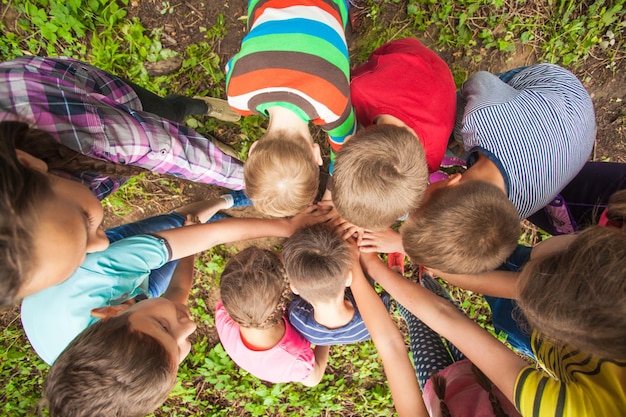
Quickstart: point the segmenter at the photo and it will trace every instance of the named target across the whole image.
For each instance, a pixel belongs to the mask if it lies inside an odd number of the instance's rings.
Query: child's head
[[[75,338],[54,363],[44,385],[45,404],[49,408],[51,417],[60,416],[88,417],[103,416],[142,416],[150,413],[164,402],[175,383],[178,366],[190,351],[188,336],[197,328],[189,316],[189,310],[183,305],[161,298],[142,301],[129,308],[125,305],[98,309],[106,318],[90,326]]]
[[[277,253],[273,251],[254,247],[249,247],[238,253],[227,263],[221,276],[220,287],[220,293],[223,305],[232,320],[241,326],[246,328],[265,329],[270,328],[281,321],[290,298],[291,294],[283,265]]]
[[[266,135],[253,144],[248,159],[244,165],[244,176],[247,194],[257,210],[264,214],[277,217],[285,217],[295,215],[316,199],[319,186],[319,166],[321,162],[318,145],[312,143],[310,139],[298,137],[280,137],[270,136]]]
[[[109,243],[100,225],[104,216],[101,204],[86,187],[78,183],[49,173],[47,163],[20,149],[35,141],[50,136],[21,122],[0,122],[0,220],[0,246],[2,250],[2,269],[4,274],[0,291],[0,304],[10,304],[16,300],[66,280],[83,261],[86,253],[104,249]]]
[[[457,182],[458,176],[451,180],[456,185],[446,186],[445,181],[432,184],[429,188],[419,209],[413,212],[400,230],[402,235],[404,249],[414,263],[444,272],[462,274],[476,274],[494,269],[504,262],[515,248],[519,237],[519,217],[516,209],[503,192],[495,186],[482,181]]]
[[[360,131],[344,144],[337,154],[333,176],[333,201],[340,215],[346,220],[358,226],[373,230],[380,230],[390,226],[395,220],[419,206],[428,182],[428,168],[423,147],[417,138],[408,129],[392,125],[374,125]]]
[[[626,359],[626,233],[622,230],[612,227],[591,226],[578,234],[572,243],[558,252],[539,257],[527,263],[521,273],[518,283],[518,304],[526,317],[531,327],[551,339],[572,345],[585,352],[612,359]]]
[[[352,263],[349,245],[326,224],[319,223],[299,229],[284,243],[283,254],[287,274],[292,290],[308,302],[313,304],[333,301],[339,298],[343,299],[345,287],[351,285],[351,276],[350,271]]]

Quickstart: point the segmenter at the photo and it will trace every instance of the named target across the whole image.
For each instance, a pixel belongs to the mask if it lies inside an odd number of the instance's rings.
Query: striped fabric
[[[229,104],[242,115],[260,114],[268,117],[267,108],[278,106],[290,109],[306,122],[310,121],[322,127],[329,135],[329,142],[335,151],[339,149],[347,136],[354,133],[356,123],[349,96],[349,58],[344,32],[347,19],[347,4],[342,0],[250,0],[248,9],[249,33],[243,40],[240,52],[231,59],[227,66],[227,92]]]
[[[342,327],[330,329],[318,323],[314,317],[314,307],[300,297],[296,297],[291,303],[289,309],[289,320],[293,327],[312,344],[323,346],[329,345],[348,344],[369,340],[370,335],[359,312],[355,301],[350,291],[346,291],[346,299],[350,301],[354,307],[354,315],[352,319]]]
[[[588,417],[599,416],[626,416],[626,362],[599,358],[582,352],[570,346],[558,347],[544,340],[535,332],[532,337],[532,345],[538,361],[544,371],[529,366],[523,369],[517,379],[514,393],[516,406],[524,417],[556,417],[583,416]]]
[[[476,152],[480,151],[492,160],[499,168],[504,177],[510,199],[517,208],[521,218],[525,218],[547,205],[577,174],[590,156],[596,133],[594,109],[589,95],[578,79],[570,72],[558,66],[549,64],[537,64],[521,70],[506,84],[495,75],[485,72],[480,72],[472,76],[462,87],[459,105],[465,109],[458,113],[454,138],[463,142],[465,151],[469,153],[468,166],[476,161]]]

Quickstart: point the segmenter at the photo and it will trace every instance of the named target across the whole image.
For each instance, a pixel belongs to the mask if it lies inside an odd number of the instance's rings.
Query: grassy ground
[[[355,5],[357,23],[351,37],[351,50],[354,62],[361,62],[373,48],[392,39],[414,35],[438,50],[451,67],[459,86],[475,69],[502,69],[538,61],[557,62],[574,70],[590,89],[598,88],[594,98],[599,119],[599,128],[606,143],[597,149],[596,159],[624,160],[624,130],[626,119],[619,103],[623,98],[610,90],[623,91],[624,80],[619,75],[624,63],[624,0],[578,2],[559,0],[528,2],[497,0],[366,0]],[[0,55],[4,61],[25,54],[74,56],[126,77],[158,93],[204,94],[223,97],[224,59],[240,41],[245,21],[241,16],[246,0],[224,1],[224,8],[214,10],[210,4],[152,0],[141,2],[93,0],[2,0],[0,7]],[[155,416],[250,415],[393,415],[392,403],[375,349],[370,343],[332,348],[329,369],[321,384],[309,390],[298,384],[265,384],[236,367],[218,344],[212,321],[220,272],[231,253],[242,246],[217,248],[201,255],[197,260],[196,283],[191,299],[192,312],[198,324],[191,353],[179,370],[179,382],[168,400]],[[0,415],[13,416],[32,415],[48,368],[34,354],[22,332],[17,308],[1,312],[0,360]],[[136,178],[103,203],[107,214],[106,227],[166,211],[185,201],[218,194],[218,189],[147,174]],[[188,118],[187,123],[198,131],[211,133],[234,145],[244,160],[250,143],[263,132],[263,119],[249,116],[234,126],[203,118]],[[453,289],[453,295],[476,321],[489,328],[489,313],[481,296]],[[145,64],[165,60],[178,61],[180,67],[168,75],[151,76]],[[542,237],[531,227],[525,227],[521,239],[532,245]],[[181,24],[194,16],[203,18],[200,23]],[[280,243],[263,241],[266,246]],[[414,271],[409,265],[407,276]],[[611,83],[617,77],[618,87]],[[185,43],[175,41],[189,38]]]

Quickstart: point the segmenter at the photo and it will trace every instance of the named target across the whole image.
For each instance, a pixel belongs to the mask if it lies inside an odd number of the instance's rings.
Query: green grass
[[[606,67],[615,68],[624,57],[625,0],[576,2],[564,0],[505,2],[501,0],[365,0],[363,9],[364,21],[353,55],[357,62],[364,60],[372,49],[390,40],[406,36],[417,36],[431,41],[438,50],[461,60],[450,63],[458,86],[470,75],[462,58],[477,62],[490,53],[507,58],[520,48],[530,47],[538,60],[573,66],[582,65],[590,57],[597,57]],[[200,329],[191,354],[179,369],[179,381],[170,398],[155,416],[256,415],[392,415],[392,403],[380,362],[371,343],[332,348],[329,369],[320,386],[308,389],[298,384],[265,384],[234,365],[214,338],[209,340],[214,316],[206,302],[219,283],[219,276],[232,250],[220,246],[203,254],[196,262],[197,280],[189,304]],[[160,41],[160,29],[147,30],[138,19],[128,19],[126,11],[128,0],[2,0],[3,7],[9,7],[17,13],[17,30],[0,22],[0,55],[5,60],[24,55],[66,55],[85,60],[99,67],[124,76],[162,95],[170,93],[224,96],[224,72],[215,46],[226,37],[228,27],[222,14],[213,27],[197,27],[206,40],[188,46],[181,54],[182,67],[169,76],[149,77],[143,63],[170,58],[178,53],[163,47]],[[48,368],[32,351],[15,312],[6,312],[3,317],[0,357],[0,381],[4,388],[0,394],[0,415],[13,416],[33,415]],[[245,118],[235,126],[206,118],[188,118],[187,124],[203,133],[217,133],[229,140],[244,160],[251,142],[263,133],[264,119],[255,116]],[[156,197],[145,190],[143,177],[136,177],[103,203],[107,210],[122,217]],[[489,313],[481,296],[456,290],[454,294],[473,319],[490,330]],[[546,237],[538,232],[526,230],[521,240],[531,245]],[[174,13],[177,3],[164,1],[155,5],[163,15]],[[176,197],[184,192],[174,181],[162,184]]]

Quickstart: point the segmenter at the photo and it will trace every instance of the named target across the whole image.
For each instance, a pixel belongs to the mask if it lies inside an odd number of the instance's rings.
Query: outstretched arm
[[[502,271],[496,270],[478,274],[454,274],[446,273],[434,270],[431,270],[433,274],[443,279],[452,285],[474,292],[481,294],[497,297],[513,299],[517,299],[517,282],[519,273],[511,271]]]
[[[221,220],[213,223],[188,226],[180,228],[172,229],[154,233],[167,241],[172,251],[172,259],[177,259],[209,249],[214,246],[225,243],[264,237],[288,237],[300,227],[310,224],[327,221],[332,215],[328,209],[310,206],[301,213],[289,219],[234,218]]]
[[[422,397],[413,366],[410,361],[402,335],[389,315],[382,301],[367,281],[362,270],[357,257],[353,265],[351,289],[360,312],[363,319],[381,358],[397,412],[400,417],[407,416],[428,416]],[[355,250],[357,245],[353,243]]]
[[[361,262],[366,272],[378,281],[389,294],[432,329],[447,339],[459,349],[471,361],[514,403],[513,395],[516,378],[521,370],[526,364],[522,359],[483,329],[464,315],[452,304],[415,283],[408,281],[391,270],[374,254],[361,254]]]

